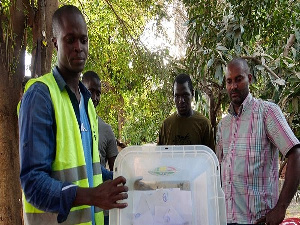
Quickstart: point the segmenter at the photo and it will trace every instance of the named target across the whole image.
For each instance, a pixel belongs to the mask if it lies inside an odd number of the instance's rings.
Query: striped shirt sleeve
[[[266,131],[269,138],[274,145],[279,149],[281,153],[285,156],[292,147],[300,143],[299,142],[299,141],[294,134],[287,122],[280,108],[275,104],[269,104],[269,106],[265,112]]]

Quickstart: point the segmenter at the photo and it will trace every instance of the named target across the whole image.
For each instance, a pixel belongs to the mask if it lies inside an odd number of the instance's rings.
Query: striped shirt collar
[[[242,112],[243,112],[249,108],[251,106],[253,98],[250,92],[249,93],[241,105],[239,109],[239,110],[238,114],[236,114],[232,103],[230,103],[230,105],[228,109],[228,113],[232,115],[233,116],[240,116]]]

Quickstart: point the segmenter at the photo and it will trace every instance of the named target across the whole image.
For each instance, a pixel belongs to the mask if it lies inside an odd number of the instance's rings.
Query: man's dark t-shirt
[[[163,123],[159,133],[159,138],[158,145],[205,145],[209,147],[213,150],[215,150],[215,146],[214,142],[213,133],[209,119],[208,119],[197,111],[194,111],[193,115],[189,117],[183,117],[179,116],[176,112],[166,119]]]

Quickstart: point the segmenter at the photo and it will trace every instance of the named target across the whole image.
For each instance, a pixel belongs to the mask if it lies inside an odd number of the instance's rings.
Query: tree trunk
[[[51,62],[53,50],[52,37],[52,16],[55,11],[58,7],[58,1],[56,0],[49,1],[43,0],[38,0],[38,8],[35,12],[33,23],[33,40],[34,46],[32,54],[32,68],[31,66],[32,73],[31,77],[38,77],[46,73],[49,73],[51,69]]]
[[[21,86],[23,78],[25,74],[25,51],[26,45],[25,22],[26,18],[25,11],[28,17],[37,19],[38,23],[33,26],[33,36],[36,34],[40,35],[41,52],[40,53],[40,69],[39,75],[50,71],[51,67],[51,60],[53,48],[51,41],[52,31],[51,25],[52,15],[58,5],[58,1],[48,1],[42,0],[38,1],[40,11],[39,18],[37,18],[31,5],[29,0],[16,0],[11,2],[10,14],[1,13],[0,18],[0,69],[1,73],[0,92],[0,169],[1,176],[0,179],[0,225],[17,225],[22,224],[22,209],[21,192],[19,176],[19,153],[18,142],[19,138],[18,131],[17,106],[20,99],[22,89]],[[39,32],[34,31],[39,30]]]
[[[122,131],[124,124],[125,120],[124,113],[124,99],[121,94],[119,97],[118,115],[118,139],[122,140]]]
[[[0,182],[0,223],[4,225],[17,225],[22,224],[21,199],[21,191],[19,179],[19,162],[18,139],[17,111],[16,111],[18,102],[20,98],[21,86],[22,81],[25,71],[25,48],[24,39],[25,21],[24,8],[25,0],[17,0],[12,2],[10,10],[10,16],[1,15],[0,22],[0,30],[4,32],[4,35],[0,37],[7,37],[4,39],[0,39],[0,69],[1,73],[0,92],[0,162],[0,171],[1,175]],[[8,25],[4,30],[1,26],[4,24]]]
[[[284,46],[283,56],[286,56],[287,58],[290,48],[292,47],[296,40],[296,38],[295,34],[290,34],[290,36],[285,47]]]
[[[210,102],[210,117],[211,125],[213,130],[214,138],[216,137],[216,129],[217,131],[216,126],[217,126],[216,122],[216,118],[215,103],[215,99],[213,94],[209,96]]]

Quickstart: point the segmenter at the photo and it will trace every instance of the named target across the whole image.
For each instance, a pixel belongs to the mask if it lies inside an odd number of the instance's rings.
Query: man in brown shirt
[[[163,123],[159,133],[158,145],[205,145],[209,147],[213,150],[215,149],[212,127],[210,121],[204,116],[198,112],[193,110],[191,104],[192,100],[194,96],[194,91],[193,87],[192,82],[189,75],[183,74],[179,74],[175,79],[173,86],[174,100],[176,107],[177,111],[163,121]]]

